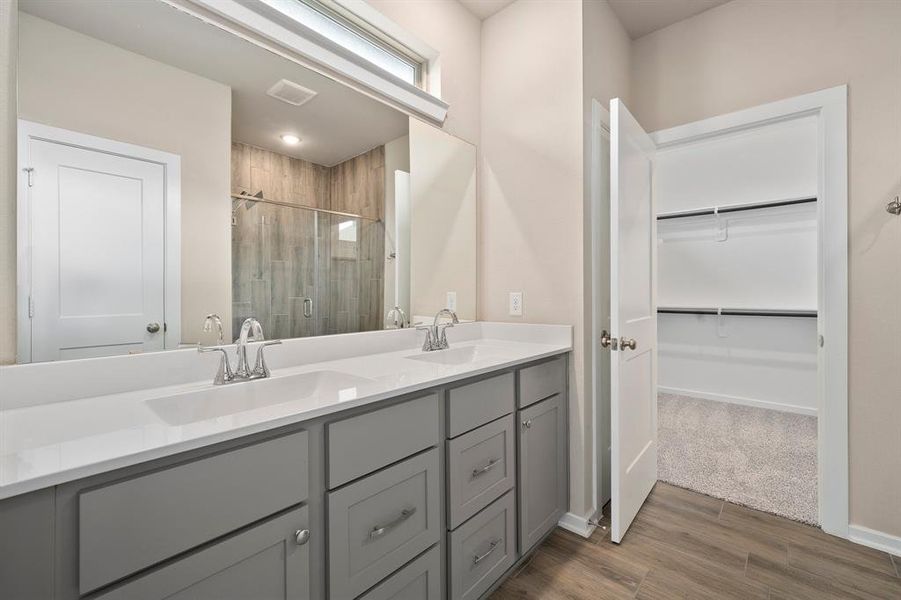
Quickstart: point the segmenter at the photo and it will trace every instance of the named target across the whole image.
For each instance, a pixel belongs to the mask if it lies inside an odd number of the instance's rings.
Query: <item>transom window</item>
[[[426,60],[387,35],[378,30],[332,0],[259,0],[264,4],[310,29],[337,45],[353,53],[404,82],[424,88]]]

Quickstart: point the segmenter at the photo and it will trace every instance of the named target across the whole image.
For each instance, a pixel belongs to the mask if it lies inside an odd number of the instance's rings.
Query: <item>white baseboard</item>
[[[661,386],[658,386],[658,393],[664,393],[688,396],[702,399],[755,407],[792,413],[813,416],[817,416],[817,409],[803,406],[771,402],[767,401],[691,390]]]
[[[848,539],[856,543],[863,545],[901,557],[901,537],[888,534],[867,528],[862,526],[850,525]]]
[[[558,526],[566,530],[588,539],[597,527],[591,522],[591,518],[587,516],[580,516],[570,512],[566,512],[558,522]]]

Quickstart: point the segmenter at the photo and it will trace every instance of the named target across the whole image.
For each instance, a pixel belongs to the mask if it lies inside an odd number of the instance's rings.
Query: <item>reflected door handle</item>
[[[160,324],[156,322],[152,322],[147,324],[146,329],[149,333],[156,333],[160,331]]]
[[[602,348],[608,348],[614,351],[618,350],[618,342],[617,338],[611,336],[611,335],[607,330],[603,330],[601,335],[600,342]]]
[[[620,348],[623,350],[627,349],[627,348],[631,350],[635,350],[637,346],[637,343],[635,339],[621,337],[619,343]]]

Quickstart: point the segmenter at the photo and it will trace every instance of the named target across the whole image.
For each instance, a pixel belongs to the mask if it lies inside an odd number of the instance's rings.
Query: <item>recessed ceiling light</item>
[[[291,134],[282,134],[280,137],[285,144],[292,145],[296,145],[301,141],[299,137],[295,135]]]

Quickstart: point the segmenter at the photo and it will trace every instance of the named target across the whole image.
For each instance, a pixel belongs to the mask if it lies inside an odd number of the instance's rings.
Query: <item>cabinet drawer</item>
[[[256,600],[306,600],[310,598],[309,570],[310,566],[310,543],[297,544],[296,532],[309,529],[308,510],[305,506],[284,514],[145,575],[99,595],[96,600],[217,600],[224,598],[252,598]]]
[[[449,437],[455,437],[509,413],[514,409],[515,385],[514,375],[510,373],[501,375],[449,390],[448,413],[448,427]]]
[[[515,546],[515,506],[514,493],[510,491],[494,503],[450,534],[450,571],[449,575],[450,595],[451,600],[473,600],[479,597],[514,564],[516,559]]]
[[[440,551],[437,545],[404,567],[361,597],[359,600],[441,600],[440,563]]]
[[[438,541],[440,537],[440,486],[439,451],[435,448],[328,494],[329,552],[329,577],[331,597],[336,600],[354,598]]]
[[[439,399],[436,393],[327,425],[329,473],[329,489],[335,488],[437,444],[440,438]]]
[[[85,593],[303,501],[308,496],[308,440],[306,432],[299,432],[194,461],[81,493],[79,499],[79,590]]]
[[[512,414],[447,442],[448,480],[448,528],[455,528],[513,487],[515,467],[514,451],[515,421]]]
[[[565,360],[562,356],[530,367],[524,368],[519,371],[519,388],[518,407],[523,408],[556,394],[563,394],[565,387]]]

